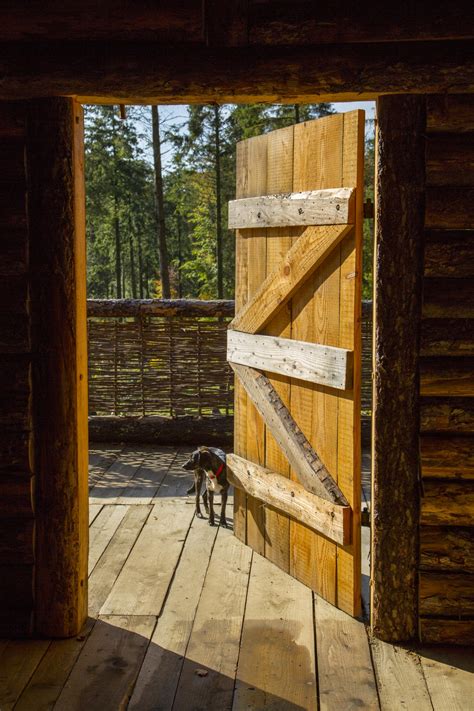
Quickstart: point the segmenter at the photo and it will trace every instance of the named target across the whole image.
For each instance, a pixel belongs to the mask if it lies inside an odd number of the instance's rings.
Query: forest
[[[85,106],[86,197],[89,298],[234,298],[234,233],[227,229],[227,204],[235,195],[235,154],[237,141],[295,123],[335,113],[331,103],[304,105],[191,105],[183,108],[184,114],[173,114],[169,107],[135,106],[120,110],[118,106]],[[373,225],[371,220],[364,220],[364,257],[363,298],[371,298]],[[373,199],[374,139],[370,126],[366,134],[365,199]]]

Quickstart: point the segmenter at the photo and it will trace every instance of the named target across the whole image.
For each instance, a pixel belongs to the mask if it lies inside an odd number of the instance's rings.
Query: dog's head
[[[189,471],[193,471],[197,469],[212,470],[214,457],[211,451],[205,447],[198,447],[191,455],[187,462],[183,465],[183,469]]]

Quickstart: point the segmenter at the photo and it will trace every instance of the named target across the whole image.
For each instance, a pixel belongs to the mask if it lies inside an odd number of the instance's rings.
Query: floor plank
[[[363,708],[364,710],[379,709],[379,705],[374,672],[372,665],[368,640],[364,624],[334,607],[319,597],[315,595],[315,618],[320,710],[325,711],[338,711],[342,709]]]
[[[420,658],[427,685],[431,698],[434,711],[467,711],[474,708],[474,647],[439,647],[433,646],[420,651]]]
[[[89,616],[96,616],[108,597],[145,523],[152,510],[152,506],[135,506],[130,508],[115,533],[89,578],[88,596],[89,600]]]
[[[127,484],[120,496],[120,503],[125,504],[147,504],[151,503],[167,474],[175,461],[177,454],[177,449],[174,447],[167,448],[163,447],[158,450],[154,449],[147,453],[143,460],[141,465],[133,477]]]
[[[146,651],[156,620],[153,616],[101,616],[95,625],[63,689],[55,706],[56,711],[114,711],[125,708]]]
[[[89,528],[89,575],[95,566],[127,512],[129,507],[118,505],[108,505],[103,507],[101,512]]]
[[[129,707],[129,711],[166,711],[172,707],[194,619],[209,561],[217,532],[217,528],[209,526],[206,521],[195,518],[192,523],[174,579],[162,614],[159,619],[138,678]]]
[[[234,700],[233,711],[242,711],[246,709],[279,709],[292,710],[303,709],[310,711],[317,708],[317,695],[315,665],[313,624],[307,624],[312,618],[313,597],[309,589],[260,556],[254,553],[244,621]]]
[[[428,690],[419,657],[414,651],[395,645],[389,644],[371,637],[370,642],[380,701],[382,711],[392,711],[395,705],[400,709],[408,711],[414,710],[419,711],[433,711]]]
[[[175,711],[198,709],[227,709],[231,707],[248,583],[252,553],[250,549],[237,540],[229,530],[220,528],[215,543],[197,611],[173,707]]]
[[[139,469],[144,459],[145,453],[138,449],[127,448],[120,453],[120,455],[103,474],[90,491],[89,500],[90,504],[107,504],[117,503],[126,488],[128,483],[134,476]]]
[[[89,491],[97,483],[112,465],[117,460],[124,448],[123,445],[115,445],[111,444],[96,448],[89,449]]]
[[[93,627],[96,620],[89,618],[79,636],[69,639],[52,641],[49,647],[15,706],[15,711],[48,711],[53,708],[76,661]]]
[[[110,594],[101,611],[102,614],[141,615],[159,615],[194,514],[194,507],[179,499],[157,499],[147,520]]]
[[[14,706],[22,692],[48,648],[50,640],[12,640],[5,647],[0,657],[0,711],[10,711]]]
[[[89,526],[93,523],[99,514],[103,507],[102,504],[90,504],[89,507]]]
[[[194,479],[192,472],[187,471],[182,469],[183,464],[186,462],[193,448],[191,447],[180,447],[177,452],[176,457],[168,471],[167,474],[157,492],[156,497],[160,498],[171,497],[178,497],[185,496]]]

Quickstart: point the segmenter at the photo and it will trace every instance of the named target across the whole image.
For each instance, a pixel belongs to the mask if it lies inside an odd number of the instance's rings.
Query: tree
[[[160,124],[158,107],[154,104],[151,108],[152,120],[152,137],[154,161],[155,193],[156,208],[158,232],[158,247],[160,262],[160,272],[162,295],[163,298],[170,299],[170,286],[166,228],[165,211],[164,206],[163,179],[161,153]]]

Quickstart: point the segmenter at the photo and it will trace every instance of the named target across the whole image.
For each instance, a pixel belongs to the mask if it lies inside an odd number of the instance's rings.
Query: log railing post
[[[414,637],[417,631],[417,580],[420,453],[419,448],[419,403],[418,366],[422,297],[425,159],[424,154],[425,100],[422,96],[380,96],[377,105],[377,125],[376,236],[374,274],[374,394],[373,417],[373,493],[371,626],[375,636],[388,641],[407,640]]]
[[[36,550],[35,629],[38,634],[59,637],[71,636],[78,633],[87,615],[88,499],[87,368],[85,225],[83,162],[83,120],[81,107],[68,97],[32,101],[29,108],[27,145],[29,226],[30,242],[33,377],[33,423],[35,446],[36,497]]]

